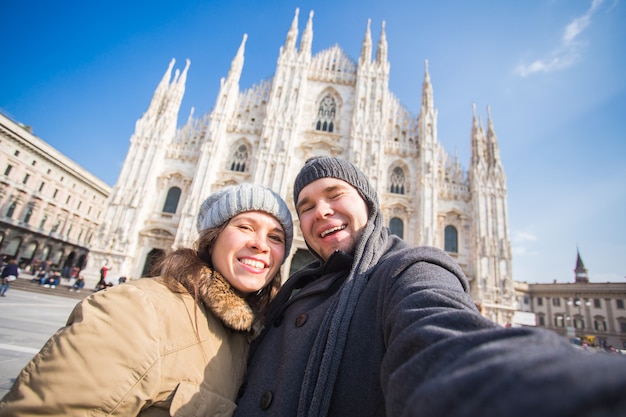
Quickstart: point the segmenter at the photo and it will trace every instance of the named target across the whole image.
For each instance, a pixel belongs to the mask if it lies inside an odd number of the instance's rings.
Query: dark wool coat
[[[480,315],[468,293],[468,283],[458,265],[444,252],[430,247],[412,248],[399,239],[390,236],[386,253],[376,266],[359,299],[347,333],[347,338],[335,385],[327,391],[331,397],[328,416],[371,416],[560,416],[581,415],[592,410],[610,413],[626,411],[626,358],[601,354],[590,355],[573,347],[563,338],[551,332],[528,328],[503,328]],[[285,284],[271,307],[265,329],[251,347],[247,373],[241,391],[235,416],[301,416],[313,399],[307,389],[317,374],[318,362],[308,360],[314,340],[326,337],[317,331],[348,273],[353,258],[337,252],[322,266],[313,264],[296,273]]]
[[[2,270],[1,274],[1,278],[5,278],[11,275],[15,276],[16,278],[19,277],[19,269],[17,264],[13,263],[7,263]]]

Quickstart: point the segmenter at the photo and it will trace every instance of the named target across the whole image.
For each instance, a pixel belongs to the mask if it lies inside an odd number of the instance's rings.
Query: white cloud
[[[544,58],[536,60],[530,64],[521,64],[514,70],[520,77],[526,77],[541,72],[548,73],[564,69],[573,65],[577,60],[579,56],[579,50],[585,43],[576,40],[579,36],[591,23],[592,16],[605,0],[593,0],[589,9],[581,16],[576,18],[565,27],[564,33],[560,44]]]
[[[515,231],[512,237],[512,241],[516,243],[521,243],[531,241],[536,241],[537,239],[538,238],[534,235],[528,232],[520,231]]]
[[[520,246],[512,245],[512,253],[517,256],[522,256],[526,254],[527,252],[527,251],[526,247]]]
[[[523,231],[514,231],[512,237],[512,251],[514,255],[521,257],[525,255],[533,255],[537,252],[533,250],[529,250],[525,244],[529,242],[533,242],[537,240],[537,237],[531,233]]]
[[[563,38],[563,43],[569,43],[574,41],[577,36],[581,33],[588,27],[591,22],[591,17],[598,7],[602,4],[604,0],[593,0],[591,6],[587,12],[583,15],[575,19],[569,24],[566,27],[565,32]]]

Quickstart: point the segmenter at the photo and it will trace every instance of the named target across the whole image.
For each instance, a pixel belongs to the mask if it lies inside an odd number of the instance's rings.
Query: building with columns
[[[429,245],[443,248],[461,265],[471,282],[472,295],[488,317],[502,323],[509,321],[515,305],[508,224],[506,178],[499,154],[498,139],[488,110],[486,127],[469,102],[467,124],[471,158],[467,169],[444,149],[438,138],[438,112],[427,61],[424,68],[421,97],[415,97],[420,112],[414,116],[389,89],[390,63],[387,58],[388,44],[383,21],[376,44],[373,40],[369,21],[364,23],[365,30],[359,59],[353,60],[337,45],[313,54],[313,11],[309,15],[303,32],[299,34],[299,13],[297,9],[283,45],[279,47],[275,75],[241,91],[240,86],[247,36],[243,37],[226,76],[222,79],[212,112],[196,117],[192,111],[184,125],[178,126],[178,115],[190,66],[188,59],[181,71],[172,59],[145,112],[137,122],[119,179],[113,188],[90,252],[87,273],[94,277],[102,264],[110,264],[114,273],[134,279],[147,274],[154,259],[173,248],[190,244],[197,236],[195,221],[199,205],[209,194],[229,184],[252,182],[267,185],[285,197],[294,214],[292,196],[294,178],[309,156],[329,155],[347,158],[362,169],[378,192],[389,230],[415,245]],[[283,276],[312,259],[298,230]]]
[[[14,257],[22,269],[35,269],[45,260],[50,267],[63,271],[72,268],[82,269],[86,264],[90,247],[102,220],[111,188],[102,181],[33,134],[28,127],[20,124],[0,113],[0,193],[0,254],[3,258]]]
[[[588,272],[578,252],[574,272],[574,281],[569,283],[533,284],[522,282],[515,282],[518,302],[518,310],[535,313],[535,326],[546,328],[570,339],[575,343],[582,343],[586,341],[589,345],[606,348],[612,346],[617,349],[626,349],[626,283],[597,283],[589,281]]]

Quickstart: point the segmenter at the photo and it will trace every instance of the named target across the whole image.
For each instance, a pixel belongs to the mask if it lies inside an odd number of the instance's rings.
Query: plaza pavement
[[[57,288],[58,292],[50,291],[45,293],[14,288],[12,284],[5,297],[0,297],[0,348],[0,399],[7,393],[16,377],[21,370],[40,349],[44,344],[59,328],[63,327],[74,306],[80,301],[76,298],[68,296],[68,288]],[[33,286],[39,286],[35,282]]]

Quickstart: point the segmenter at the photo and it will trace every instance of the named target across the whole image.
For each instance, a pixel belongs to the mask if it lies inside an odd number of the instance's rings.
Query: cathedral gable
[[[311,80],[333,83],[355,85],[357,67],[355,62],[347,56],[343,50],[337,45],[325,50],[320,52],[313,57],[309,70],[308,78]]]
[[[418,129],[417,120],[399,101],[393,94],[389,93],[389,120],[391,136],[385,145],[387,152],[404,157],[416,157],[418,153]]]
[[[266,115],[266,108],[272,84],[270,80],[265,80],[260,83],[244,91],[239,95],[235,114],[234,114],[232,123],[229,126],[229,131],[246,132],[244,133],[260,134],[262,127],[262,122]]]

